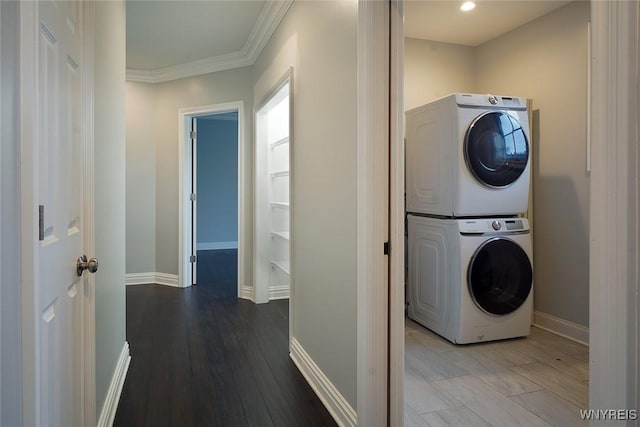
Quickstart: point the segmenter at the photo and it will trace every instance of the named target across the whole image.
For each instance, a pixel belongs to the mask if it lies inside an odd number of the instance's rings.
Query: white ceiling
[[[127,67],[142,70],[152,70],[241,51],[247,42],[266,1],[262,0],[224,1],[204,1],[126,0],[127,26]]]
[[[407,0],[405,4],[405,36],[415,38],[472,46],[477,46],[498,36],[519,27],[570,2],[568,1],[526,0],[475,0],[476,6],[472,11],[466,12],[459,11],[463,0]]]
[[[244,66],[252,64],[286,12],[293,0],[126,0],[127,24],[127,66],[129,79],[148,82],[158,82]],[[570,2],[568,1],[526,0],[476,0],[477,6],[473,11],[463,13],[458,9],[463,0],[406,0],[405,5],[405,36],[411,37],[474,46],[481,44],[497,36],[516,28]]]

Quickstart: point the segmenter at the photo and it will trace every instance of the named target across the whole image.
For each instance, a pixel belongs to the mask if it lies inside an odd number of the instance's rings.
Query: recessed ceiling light
[[[476,4],[472,1],[467,1],[463,3],[460,8],[461,11],[469,11],[475,8]]]

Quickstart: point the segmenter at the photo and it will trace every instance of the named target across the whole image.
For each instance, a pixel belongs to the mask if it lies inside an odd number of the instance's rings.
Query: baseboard
[[[202,242],[196,244],[196,250],[211,250],[232,249],[238,249],[238,241],[230,241],[228,242]]]
[[[533,325],[541,329],[543,329],[571,340],[587,346],[589,345],[589,328],[583,326],[548,314],[537,311],[535,311]]]
[[[179,285],[179,284],[177,275],[163,273],[153,272],[148,272],[146,273],[132,273],[126,274],[125,279],[126,286],[127,285],[158,284],[167,286],[178,287],[183,287]]]
[[[284,299],[288,299],[290,295],[290,287],[289,285],[285,285],[283,286],[274,286],[269,288],[268,293],[268,299],[271,300]]]
[[[253,301],[254,299],[254,288],[251,286],[244,285],[246,286],[242,286],[240,293],[239,298]]]
[[[119,402],[120,397],[124,384],[131,358],[129,351],[129,347],[128,342],[125,341],[108,389],[97,424],[98,427],[109,427],[113,425],[114,420]]]
[[[344,397],[336,388],[319,367],[315,363],[296,339],[292,337],[290,357],[318,396],[339,426],[344,427],[357,425],[357,418],[356,411],[352,408]]]

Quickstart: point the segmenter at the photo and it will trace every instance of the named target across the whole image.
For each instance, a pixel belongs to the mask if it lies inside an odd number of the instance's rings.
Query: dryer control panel
[[[502,233],[525,232],[529,230],[528,220],[525,218],[484,218],[480,219],[463,219],[457,220],[460,233],[467,234]]]

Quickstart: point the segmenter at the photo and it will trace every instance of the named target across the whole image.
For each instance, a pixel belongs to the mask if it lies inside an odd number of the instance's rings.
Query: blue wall
[[[197,236],[196,241],[198,249],[226,248],[237,247],[238,165],[237,151],[238,133],[238,113],[226,113],[197,119]]]

